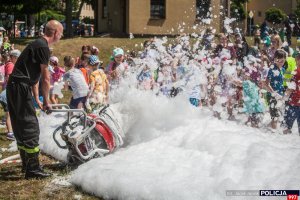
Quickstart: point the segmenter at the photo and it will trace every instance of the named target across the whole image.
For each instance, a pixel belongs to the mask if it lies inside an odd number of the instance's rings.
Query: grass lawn
[[[138,51],[142,50],[141,44],[148,38],[136,38],[132,39],[124,38],[97,38],[89,37],[91,38],[83,37],[79,37],[71,39],[63,39],[57,43],[53,45],[53,55],[57,56],[60,60],[60,64],[63,64],[63,58],[68,55],[72,56],[76,58],[76,57],[80,56],[81,50],[82,45],[93,45],[99,48],[100,53],[99,58],[104,62],[104,66],[108,64],[112,51],[115,47],[119,47],[123,48],[126,52],[133,51]],[[33,39],[17,39],[11,41],[15,44],[15,48],[22,49]],[[254,41],[253,37],[246,37],[247,42],[250,46],[254,45]],[[292,47],[295,48],[296,46],[296,37],[292,37]],[[174,40],[174,38],[170,38],[171,44]]]
[[[79,37],[71,39],[62,39],[57,43],[53,45],[53,54],[59,58],[61,66],[63,63],[63,58],[68,55],[76,58],[76,57],[80,56],[81,52],[81,47],[84,45],[93,45],[99,48],[100,54],[99,52],[99,57],[104,63],[104,65],[107,65],[113,49],[116,47],[120,47],[124,49],[124,51],[130,51],[134,50],[137,51],[141,50],[141,44],[148,38],[135,38],[130,40],[129,38],[97,38],[89,37],[91,38],[83,37]],[[29,43],[33,39],[18,39],[16,40],[12,40],[13,43],[15,43],[15,48],[24,49],[25,45]]]
[[[252,37],[246,37],[246,40],[249,45],[252,46],[254,45],[254,38]],[[292,42],[291,47],[294,48],[297,46],[297,38],[296,37],[292,37]]]
[[[0,165],[0,192],[1,196],[0,199],[76,199],[77,195],[81,195],[81,199],[99,199],[82,192],[80,189],[73,186],[67,187],[58,186],[50,182],[53,179],[39,180],[29,180],[31,181],[24,180],[23,175],[20,168],[21,164],[8,164],[4,165]],[[54,48],[53,54],[59,58],[61,65],[64,56],[69,55],[75,57],[80,56],[81,46],[84,45],[94,45],[100,49],[100,58],[104,63],[104,65],[108,64],[111,53],[114,47],[120,47],[127,51],[137,51],[141,50],[141,45],[147,38],[135,38],[131,40],[127,38],[80,38],[67,39],[63,39],[52,47]],[[41,155],[41,162],[45,165],[45,169],[60,176],[66,175],[69,171],[66,169],[59,169],[55,160],[45,155]],[[2,128],[0,131],[0,148],[7,148],[10,143],[6,138],[6,130]],[[12,42],[15,43],[15,48],[24,49],[26,44],[32,40],[28,39],[19,39]],[[60,101],[63,103],[68,103],[70,98],[70,92],[64,91],[64,98]],[[5,152],[2,157],[4,158],[17,153],[10,153]],[[247,39],[249,45],[253,45],[253,39],[248,37]],[[1,120],[4,114],[1,106],[0,111]],[[293,46],[296,47],[296,39],[293,37]]]

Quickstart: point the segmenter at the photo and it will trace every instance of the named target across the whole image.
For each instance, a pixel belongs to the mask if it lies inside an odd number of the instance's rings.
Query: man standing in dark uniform
[[[39,136],[40,132],[39,125],[32,99],[32,94],[33,94],[40,108],[48,114],[51,108],[49,102],[50,74],[48,70],[48,65],[50,54],[49,45],[53,44],[59,41],[62,36],[63,31],[63,27],[61,23],[55,20],[51,20],[46,24],[44,36],[34,41],[27,46],[21,54],[16,63],[13,71],[9,78],[7,86],[7,99],[9,112],[11,116],[12,127],[15,135],[22,162],[22,170],[25,171],[25,179],[38,178],[45,178],[51,175],[44,172],[39,163]],[[43,105],[39,100],[38,90],[39,80],[42,82],[42,92],[44,99]]]

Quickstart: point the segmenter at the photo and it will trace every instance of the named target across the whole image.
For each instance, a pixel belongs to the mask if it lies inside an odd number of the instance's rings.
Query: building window
[[[108,17],[108,13],[107,0],[102,0],[102,18],[107,18]]]
[[[151,15],[151,19],[164,19],[165,17],[165,0],[151,0],[151,6],[150,11]]]
[[[258,17],[262,17],[262,12],[260,11],[258,11]]]
[[[211,0],[196,0],[196,18],[200,19],[205,18],[210,18],[210,14],[209,7],[210,9]]]

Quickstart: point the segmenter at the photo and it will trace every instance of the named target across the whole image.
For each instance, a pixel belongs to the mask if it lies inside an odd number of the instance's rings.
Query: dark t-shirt
[[[296,73],[293,77],[291,81],[294,82],[295,82],[296,86],[295,90],[294,90],[290,96],[289,100],[289,104],[293,106],[300,106],[300,68],[298,67],[296,71]]]
[[[10,77],[13,79],[17,79],[28,83],[31,85],[33,85],[37,83],[39,79],[41,74],[41,70],[40,66],[41,64],[48,65],[49,60],[50,56],[50,52],[47,41],[43,38],[39,38],[31,43],[27,45],[27,46],[23,51],[18,59],[16,63],[13,71]]]
[[[284,67],[283,67],[280,69],[274,64],[272,68],[271,66],[268,72],[267,78],[270,82],[270,84],[273,90],[281,95],[285,94],[284,93],[283,81],[284,79],[283,75],[285,70],[284,71]]]

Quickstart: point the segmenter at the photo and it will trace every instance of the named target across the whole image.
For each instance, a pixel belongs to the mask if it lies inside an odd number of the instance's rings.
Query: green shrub
[[[274,24],[278,24],[282,23],[285,19],[286,18],[286,14],[280,9],[276,8],[271,8],[267,10],[265,14],[265,17],[267,21]]]
[[[244,8],[244,4],[239,2],[232,1],[231,5],[230,6],[230,10],[231,16],[232,18],[236,18],[237,21],[243,21],[246,17],[246,13]]]

